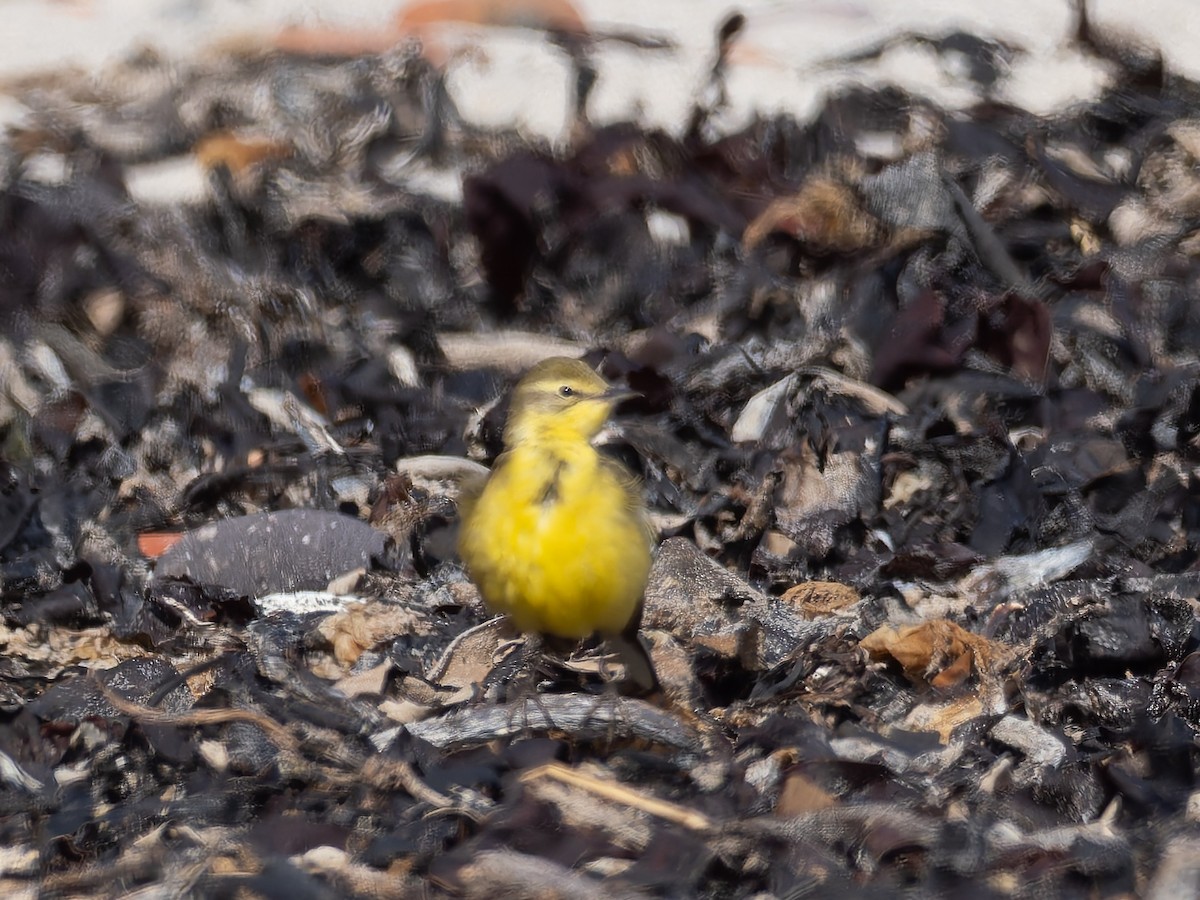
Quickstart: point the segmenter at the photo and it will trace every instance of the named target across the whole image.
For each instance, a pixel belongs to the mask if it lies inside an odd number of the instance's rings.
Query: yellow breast
[[[650,545],[640,499],[619,466],[602,458],[588,443],[547,447],[517,447],[502,456],[476,502],[465,514],[459,541],[460,554],[489,608],[509,615],[518,629],[580,639],[595,632],[618,634],[627,626],[642,599],[651,561]]]

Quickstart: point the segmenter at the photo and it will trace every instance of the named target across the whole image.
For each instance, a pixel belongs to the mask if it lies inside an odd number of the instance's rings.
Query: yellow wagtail
[[[494,611],[507,614],[519,630],[578,640],[598,632],[620,650],[630,679],[647,690],[657,685],[652,666],[636,635],[651,561],[651,536],[637,480],[618,463],[599,453],[592,443],[617,403],[635,392],[612,387],[581,360],[553,357],[535,365],[515,387],[504,435],[504,449],[477,498],[464,498],[458,550],[485,603]]]

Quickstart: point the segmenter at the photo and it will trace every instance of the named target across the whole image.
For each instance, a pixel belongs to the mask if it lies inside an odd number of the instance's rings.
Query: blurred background
[[[625,35],[670,43],[655,53],[620,39],[601,41],[592,55],[597,77],[588,108],[595,123],[631,118],[679,132],[713,54],[713,35],[722,20],[736,9],[746,15],[746,25],[728,69],[729,116],[745,118],[753,110],[810,117],[831,87],[849,80],[888,81],[954,109],[976,99],[952,40],[949,45],[904,39],[907,34],[940,41],[962,32],[999,41],[1016,51],[998,73],[997,96],[1030,110],[1045,113],[1095,97],[1111,74],[1104,67],[1063,49],[1073,27],[1072,0],[1001,0],[987,4],[950,0],[771,0],[734,5],[722,0],[559,0],[555,2],[384,2],[357,0],[3,0],[0,4],[0,79],[66,69],[99,72],[108,64],[148,50],[183,60],[217,47],[271,47],[288,27],[298,39],[345,49],[377,50],[417,34],[445,58],[452,98],[467,121],[483,126],[519,126],[551,139],[563,137],[571,120],[567,57],[535,30],[512,25],[552,26],[575,17],[578,26],[599,35]],[[1192,77],[1200,76],[1200,55],[1194,50],[1200,10],[1191,0],[1163,0],[1134,4],[1117,0],[1096,0],[1088,5],[1093,21],[1122,38],[1160,48],[1171,70]],[[21,120],[22,105],[0,93],[0,125]]]

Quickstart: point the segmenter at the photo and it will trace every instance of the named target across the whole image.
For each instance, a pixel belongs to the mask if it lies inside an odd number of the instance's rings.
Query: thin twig
[[[194,710],[182,713],[173,713],[135,703],[123,697],[107,686],[97,682],[102,695],[118,711],[140,722],[158,725],[192,727],[235,722],[245,722],[259,727],[278,748],[298,754],[300,750],[300,742],[287,728],[274,720],[256,711],[244,709],[216,709]]]
[[[523,774],[520,779],[525,784],[543,777],[583,789],[602,798],[628,806],[696,831],[707,831],[714,827],[711,819],[701,813],[673,803],[644,795],[623,785],[601,780],[570,768],[560,763],[550,763],[535,768]]]

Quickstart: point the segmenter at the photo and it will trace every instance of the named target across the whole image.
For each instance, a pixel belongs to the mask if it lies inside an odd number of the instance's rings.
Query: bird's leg
[[[554,660],[548,651],[562,652],[565,646],[561,639],[536,633],[526,633],[517,641],[510,641],[500,652],[502,657],[489,673],[481,687],[485,693],[489,685],[500,684],[505,690],[495,699],[502,703],[512,702],[512,710],[508,723],[510,732],[519,726],[525,737],[546,729],[555,718],[542,702],[537,683],[541,677],[560,678],[563,672],[555,669]],[[537,723],[530,723],[530,717],[534,707],[540,715]],[[533,708],[527,703],[520,701],[531,701]]]
[[[608,742],[610,749],[616,739],[617,705],[621,696],[643,696],[661,689],[647,648],[633,626],[618,635],[598,635],[609,650],[615,651],[624,669],[624,675],[620,678],[612,677],[602,656],[599,671],[604,684],[585,714],[585,720],[591,719],[605,704],[613,704],[613,715],[608,716]]]
[[[480,692],[485,695],[493,688],[502,688],[498,699],[503,701],[508,699],[510,686],[515,685],[522,688],[533,687],[541,674],[549,674],[542,663],[544,655],[542,636],[535,633],[526,633],[502,647],[498,653],[498,659],[480,683]]]

